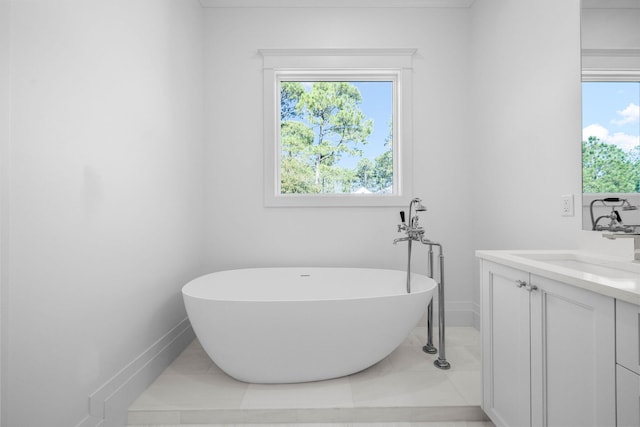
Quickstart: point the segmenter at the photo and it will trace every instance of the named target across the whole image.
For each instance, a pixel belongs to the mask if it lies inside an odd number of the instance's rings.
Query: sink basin
[[[585,256],[574,253],[550,253],[522,253],[515,255],[529,260],[534,261],[598,276],[616,279],[637,278],[640,273],[640,264],[632,262],[623,262]]]

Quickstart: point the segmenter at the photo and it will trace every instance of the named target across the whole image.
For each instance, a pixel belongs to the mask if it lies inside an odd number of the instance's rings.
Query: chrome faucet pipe
[[[411,261],[412,243],[412,239],[408,239],[408,246],[407,244],[408,250],[407,265],[406,286],[406,290],[408,294],[411,293]]]
[[[437,353],[437,348],[433,344],[433,297],[429,302],[427,309],[427,342],[423,349],[426,353],[431,354]],[[434,279],[433,250],[433,245],[429,245],[427,265],[428,277]]]
[[[435,366],[441,369],[450,369],[451,367],[450,363],[446,360],[445,349],[445,310],[444,306],[445,302],[444,295],[444,257],[442,247],[441,245],[439,248],[440,274],[440,281],[438,285],[439,317],[439,345],[440,347],[438,359],[434,363]]]
[[[445,347],[445,329],[444,284],[444,254],[442,245],[425,238],[421,238],[421,243],[431,246],[438,246],[439,252],[439,279],[438,283],[439,323],[439,354],[438,359],[433,362],[435,366],[441,369],[450,369],[451,367],[450,363],[446,360]],[[423,347],[423,351],[430,353],[432,352],[433,346],[429,347],[428,343]],[[428,318],[428,324],[430,323]]]

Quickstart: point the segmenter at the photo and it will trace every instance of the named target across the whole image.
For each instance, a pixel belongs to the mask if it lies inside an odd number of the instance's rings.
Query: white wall
[[[580,1],[481,0],[473,4],[472,49],[472,111],[470,118],[474,139],[469,148],[473,159],[473,195],[470,214],[474,225],[473,240],[475,249],[539,249],[576,248],[580,243],[581,214],[571,217],[560,217],[560,195],[573,193],[578,207],[581,194],[581,160]]]
[[[186,317],[179,288],[202,271],[203,185],[202,160],[203,148],[203,15],[198,1],[148,0],[131,1],[121,0],[20,0],[12,3],[12,136],[9,149],[10,180],[8,199],[10,235],[3,235],[3,250],[8,242],[8,279],[3,285],[8,301],[8,332],[3,338],[7,367],[3,373],[4,388],[3,426],[74,426],[88,415],[88,396]]]
[[[640,22],[640,5],[636,0],[635,4],[630,3],[625,6],[620,6],[616,7],[616,4],[609,1],[602,1],[597,5],[593,5],[586,7],[582,10],[582,49],[637,49],[640,44],[640,32],[638,29],[638,22]]]
[[[212,270],[255,265],[347,265],[404,268],[405,248],[391,245],[398,208],[327,209],[267,209],[262,206],[261,63],[258,48],[333,47],[418,47],[414,78],[414,162],[415,196],[421,196],[430,210],[422,217],[428,236],[446,245],[447,310],[477,310],[475,249],[578,247],[581,216],[560,217],[560,195],[575,194],[577,205],[580,197],[580,2],[482,0],[475,2],[470,9],[413,8],[367,9],[208,9],[207,18],[208,213],[208,267]],[[454,313],[447,317],[453,322],[471,322],[471,317]],[[423,268],[424,255],[417,254],[418,269]]]
[[[560,217],[560,195],[574,194],[578,203],[581,193],[581,167],[580,0],[565,1],[485,0],[473,4],[472,61],[473,112],[470,117],[475,141],[469,147],[473,156],[474,193],[472,215],[474,226],[474,244],[478,249],[541,248],[568,248],[577,246],[581,219],[579,214],[573,217]]]
[[[469,205],[472,159],[465,152],[471,132],[468,125],[469,9],[399,8],[215,8],[207,10],[206,34],[207,68],[207,267],[212,271],[238,267],[296,265],[381,267],[403,269],[406,262],[406,245],[393,246],[400,210],[407,207],[341,208],[263,208],[262,63],[258,48],[418,48],[414,63],[414,195],[422,197],[429,211],[420,216],[428,237],[443,243],[449,268],[447,272],[448,299],[456,307],[466,309],[456,321],[470,322],[473,253],[471,234],[472,209]],[[426,246],[415,250],[415,269],[425,272]]]

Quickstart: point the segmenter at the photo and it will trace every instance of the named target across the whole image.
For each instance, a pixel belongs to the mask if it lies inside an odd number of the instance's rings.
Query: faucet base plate
[[[428,345],[423,346],[422,350],[426,353],[431,354],[436,354],[438,351],[436,347],[430,344],[426,344]]]
[[[451,366],[449,362],[444,359],[440,359],[440,358],[436,360],[435,359],[434,364],[435,366],[440,369],[447,370],[451,368]]]

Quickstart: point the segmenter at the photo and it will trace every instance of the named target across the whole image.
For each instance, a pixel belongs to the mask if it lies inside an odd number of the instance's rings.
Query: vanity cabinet
[[[531,380],[530,306],[530,294],[515,284],[529,281],[529,275],[524,272],[495,264],[483,262],[482,275],[481,313],[482,377],[483,388],[482,393],[483,409],[496,425],[513,426],[531,426],[530,416],[531,400]]]
[[[617,400],[617,425],[621,427],[632,426],[640,426],[640,306],[634,305],[624,301],[616,300],[616,350]]]
[[[481,263],[481,311],[483,396],[482,401],[483,409],[496,425],[517,427],[528,426],[614,426],[616,422],[615,341],[614,299],[573,286],[483,259]]]

